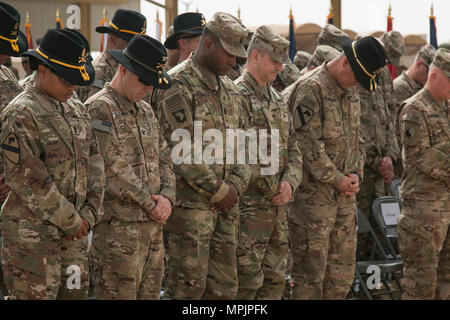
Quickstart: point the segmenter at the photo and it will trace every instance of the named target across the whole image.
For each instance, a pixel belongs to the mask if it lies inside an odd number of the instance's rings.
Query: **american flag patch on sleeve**
[[[97,130],[103,132],[109,133],[110,129],[111,131],[112,123],[99,119],[95,119],[91,121],[91,126],[93,130]]]

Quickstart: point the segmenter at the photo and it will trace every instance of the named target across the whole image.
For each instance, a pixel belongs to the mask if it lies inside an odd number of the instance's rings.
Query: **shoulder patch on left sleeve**
[[[295,130],[297,130],[307,125],[312,120],[314,115],[314,111],[313,109],[303,105],[299,105],[295,108],[293,116],[293,122]]]
[[[19,164],[20,162],[20,148],[19,141],[17,137],[14,133],[9,133],[4,139],[2,142],[2,152],[5,157],[14,164]]]

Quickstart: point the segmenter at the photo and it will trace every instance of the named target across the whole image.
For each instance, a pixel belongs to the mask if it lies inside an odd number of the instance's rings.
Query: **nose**
[[[280,72],[283,70],[284,66],[282,63],[276,62],[275,66],[278,74]]]

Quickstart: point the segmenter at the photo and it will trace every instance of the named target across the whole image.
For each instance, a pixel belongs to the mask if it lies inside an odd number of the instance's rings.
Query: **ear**
[[[210,37],[206,37],[204,41],[204,48],[208,51],[212,50],[213,49],[215,45],[214,43],[214,39]]]
[[[41,79],[46,79],[48,76],[48,74],[50,71],[48,68],[41,64],[38,67],[37,72],[38,70],[38,74]]]

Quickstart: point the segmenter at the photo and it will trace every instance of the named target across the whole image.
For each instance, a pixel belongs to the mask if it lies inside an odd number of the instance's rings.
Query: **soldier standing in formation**
[[[11,190],[2,208],[2,265],[9,294],[19,299],[86,299],[88,293],[89,273],[87,232],[101,219],[104,190],[104,164],[99,152],[97,143],[91,129],[91,120],[84,105],[79,101],[71,98],[75,85],[90,85],[96,75],[92,66],[86,62],[84,42],[74,33],[64,30],[48,30],[38,49],[24,53],[30,60],[31,67],[38,71],[34,86],[27,86],[24,92],[15,98],[2,113],[1,137],[3,162],[6,180]],[[73,284],[68,277],[74,273],[80,279]]]
[[[398,225],[399,247],[404,265],[402,284],[403,290],[402,299],[450,299],[450,234],[449,230],[450,220],[450,114],[449,110],[450,88],[450,51],[446,49],[438,49],[428,72],[428,79],[423,89],[405,101],[401,107],[400,122],[401,141],[403,145],[403,173],[401,189],[401,195],[403,199],[403,208]]]
[[[245,191],[250,177],[247,165],[225,164],[225,158],[218,163],[208,164],[191,158],[190,153],[181,155],[179,150],[176,154],[181,160],[173,165],[177,180],[177,203],[166,225],[168,236],[168,260],[167,297],[174,299],[234,299],[238,288],[236,251],[238,239],[239,218],[238,199]],[[197,51],[188,59],[169,72],[174,82],[173,87],[164,92],[160,103],[157,107],[162,130],[171,148],[174,148],[176,141],[171,140],[172,133],[178,129],[185,129],[191,146],[198,143],[194,141],[194,130],[216,128],[225,137],[227,129],[236,129],[244,127],[238,88],[225,75],[236,63],[236,57],[246,57],[246,52],[243,46],[247,33],[231,15],[217,12],[204,28]],[[201,151],[208,143],[204,140],[201,146]]]
[[[163,90],[170,88],[171,79],[162,69],[167,54],[163,45],[156,40],[147,36],[139,35],[132,38],[124,50],[110,50],[109,53],[120,65],[111,83],[106,83],[105,88],[87,100],[86,104],[93,119],[93,129],[99,142],[101,153],[105,162],[106,190],[104,205],[105,213],[103,220],[95,227],[92,249],[95,285],[95,295],[97,299],[159,299],[164,265],[164,254],[162,226],[170,215],[172,207],[175,203],[175,176],[172,170],[169,148],[159,129],[158,122],[150,106],[142,100],[155,86]]]
[[[115,13],[113,19],[109,22],[108,26],[99,26],[95,28],[98,33],[107,33],[108,35],[106,48],[93,62],[96,75],[95,79],[90,86],[78,88],[77,91],[80,101],[84,102],[91,96],[102,89],[106,82],[110,82],[116,73],[118,67],[118,63],[108,52],[108,50],[123,50],[134,35],[146,34],[146,18],[140,13],[132,10],[118,9]]]
[[[291,255],[291,275],[293,283],[292,299],[344,299],[348,292],[354,276],[356,241],[356,208],[355,195],[359,190],[359,184],[362,178],[364,161],[360,137],[360,104],[358,92],[355,87],[360,83],[366,90],[375,90],[378,71],[385,65],[386,57],[380,43],[372,37],[366,37],[353,42],[347,37],[340,37],[340,43],[345,52],[330,62],[326,62],[303,77],[290,106],[294,125],[304,162],[303,179],[301,186],[297,191],[289,218],[289,235]]]
[[[281,299],[285,284],[284,262],[288,253],[287,203],[291,198],[301,180],[301,169],[302,165],[301,154],[295,139],[291,120],[286,104],[281,96],[270,84],[289,60],[287,53],[289,42],[265,26],[257,29],[249,45],[246,69],[240,77],[235,81],[243,97],[244,117],[247,122],[247,127],[258,131],[262,129],[279,131],[279,166],[276,172],[262,175],[261,170],[264,166],[257,164],[250,165],[251,171],[251,177],[248,188],[240,199],[240,225],[239,244],[237,249],[239,290],[236,298],[249,300],[260,299]]]

